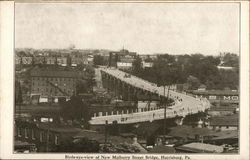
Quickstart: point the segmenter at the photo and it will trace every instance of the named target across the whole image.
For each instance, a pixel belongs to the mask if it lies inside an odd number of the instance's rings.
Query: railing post
[[[102,116],[102,112],[99,112],[99,116]]]

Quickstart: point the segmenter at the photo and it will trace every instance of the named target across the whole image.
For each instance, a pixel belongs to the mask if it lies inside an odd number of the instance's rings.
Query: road
[[[157,120],[164,118],[164,108],[157,108],[147,111],[139,110],[136,112],[129,114],[125,111],[121,114],[111,113],[107,113],[103,114],[97,113],[90,121],[91,124],[104,124],[105,121],[108,120],[108,123],[112,123],[113,121],[117,121],[118,123],[125,124]],[[197,98],[170,90],[169,95],[170,98],[175,100],[175,104],[170,108],[172,109],[167,109],[167,118],[172,118],[176,116],[180,116],[185,117],[186,115],[193,114],[204,111],[210,107],[210,103],[207,99]],[[138,88],[155,93],[159,95],[164,96],[164,87],[157,87],[157,85],[132,75],[130,76],[126,76],[127,73],[116,69],[108,68],[101,68],[100,70],[105,72],[110,75],[119,79],[125,83],[129,84]]]

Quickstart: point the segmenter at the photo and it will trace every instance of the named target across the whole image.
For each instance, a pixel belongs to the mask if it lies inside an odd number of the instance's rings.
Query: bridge
[[[206,109],[210,108],[210,104],[208,100],[203,98],[197,98],[187,95],[183,93],[176,92],[172,90],[168,90],[168,97],[166,93],[164,93],[164,87],[158,87],[156,84],[152,83],[114,68],[100,68],[103,82],[103,86],[109,90],[113,90],[116,94],[126,100],[136,100],[140,99],[141,95],[146,95],[150,99],[166,100],[169,97],[171,99],[174,101],[171,106],[167,106],[166,113],[166,118],[184,117],[188,115],[195,114],[200,112],[204,112]],[[106,123],[111,124],[115,121],[119,124],[131,124],[135,123],[151,121],[164,119],[165,115],[164,116],[165,111],[164,107],[156,107],[154,108],[146,108],[138,109],[131,111],[127,110],[119,112],[104,112],[95,113],[89,122],[93,125],[102,125]]]

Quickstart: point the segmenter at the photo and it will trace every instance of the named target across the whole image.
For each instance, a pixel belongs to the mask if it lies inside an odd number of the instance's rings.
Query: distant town
[[[239,57],[236,53],[222,52],[215,56],[205,55],[201,53],[176,55],[169,53],[154,53],[146,55],[124,49],[113,51],[105,49],[77,49],[73,46],[66,49],[33,49],[29,48],[15,49],[15,113],[14,134],[15,140],[14,153],[54,152],[59,153],[63,152],[88,153],[211,153],[239,153],[239,77]]]

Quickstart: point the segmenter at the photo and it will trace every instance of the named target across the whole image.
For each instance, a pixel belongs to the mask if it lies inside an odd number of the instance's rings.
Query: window
[[[31,136],[34,141],[35,138],[35,134],[33,128],[31,131]]]
[[[28,129],[26,128],[25,127],[24,132],[25,138],[28,138]]]
[[[21,137],[21,128],[18,127],[17,129],[17,133],[18,137]]]
[[[55,145],[59,145],[59,140],[57,135],[55,135]]]
[[[40,142],[43,142],[43,132],[41,130],[40,135]]]

